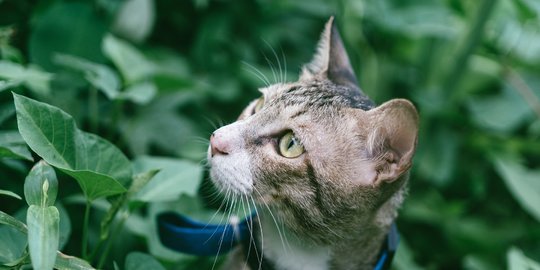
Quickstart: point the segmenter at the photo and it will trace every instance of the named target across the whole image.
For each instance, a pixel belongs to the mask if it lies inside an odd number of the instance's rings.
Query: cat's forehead
[[[266,101],[269,105],[281,107],[286,106],[292,106],[299,105],[308,106],[316,109],[323,107],[332,107],[337,108],[342,107],[359,108],[365,110],[369,110],[375,107],[375,104],[365,95],[356,89],[351,89],[347,87],[336,85],[329,81],[325,80],[315,80],[308,82],[304,82],[300,81],[295,83],[281,84],[276,84],[260,89],[263,94]]]

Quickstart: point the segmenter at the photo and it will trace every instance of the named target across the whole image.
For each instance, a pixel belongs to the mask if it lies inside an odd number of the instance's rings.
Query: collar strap
[[[199,222],[174,212],[165,212],[157,216],[157,221],[160,239],[164,246],[180,252],[198,256],[215,256],[224,254],[228,252],[238,244],[241,243],[247,256],[248,263],[258,269],[269,270],[273,269],[272,263],[262,257],[262,264],[259,264],[260,248],[251,236],[249,228],[253,225],[255,214],[249,216],[240,222],[236,222],[220,225],[211,225]],[[393,223],[382,247],[373,270],[384,270],[389,269],[399,242],[399,235],[396,225]],[[253,250],[249,250],[250,245]]]

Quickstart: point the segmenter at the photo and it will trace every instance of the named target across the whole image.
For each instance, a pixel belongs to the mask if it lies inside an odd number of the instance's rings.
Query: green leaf
[[[27,238],[26,234],[18,230],[11,226],[0,226],[0,243],[2,243],[0,246],[0,269],[2,264],[8,264],[13,262],[17,260],[22,257],[26,249],[27,243]],[[0,223],[6,224],[2,216],[6,214],[0,213]],[[20,223],[24,226],[21,221],[16,221]],[[20,227],[25,229],[25,227]]]
[[[9,80],[7,81],[0,81],[0,92],[13,88],[19,85],[22,82],[14,80]]]
[[[58,188],[58,183],[54,169],[45,162],[44,161],[40,161],[33,167],[25,179],[24,188],[25,199],[29,205],[34,205],[44,207],[54,205],[57,196]]]
[[[91,270],[96,269],[87,262],[79,258],[72,256],[66,255],[60,252],[57,252],[56,260],[54,266],[55,269],[62,270]]]
[[[19,131],[29,147],[51,165],[63,171],[77,180],[87,198],[91,200],[104,196],[108,196],[125,192],[131,180],[131,165],[122,152],[109,142],[95,135],[83,132],[77,128],[72,117],[59,109],[55,107],[15,94],[14,95]]]
[[[187,194],[191,196],[195,196],[202,177],[202,169],[200,165],[188,161],[176,159],[143,156],[138,158],[134,161],[134,170],[137,172],[144,172],[157,169],[160,170],[151,181],[147,184],[134,196],[133,200],[148,202],[163,201],[170,201],[177,200],[181,194]]]
[[[146,79],[154,73],[154,67],[152,63],[146,59],[146,57],[130,44],[109,34],[104,38],[102,46],[105,54],[116,66],[120,70],[127,84],[131,84]]]
[[[38,15],[32,18],[32,27],[29,39],[28,50],[30,62],[35,63],[48,70],[55,70],[56,68],[52,61],[53,56],[57,53],[63,53],[82,57],[91,61],[100,63],[104,61],[105,59],[101,51],[101,42],[108,27],[106,21],[91,2],[73,2],[55,2],[45,6]]]
[[[508,250],[507,255],[507,259],[508,263],[507,265],[509,270],[540,270],[540,263],[537,262],[525,256],[521,250],[515,247],[513,247]]]
[[[144,82],[135,84],[126,89],[125,91],[120,93],[119,96],[120,99],[125,99],[133,101],[135,103],[143,105],[151,101],[157,93],[157,88],[153,83],[149,82]]]
[[[126,257],[125,268],[127,270],[144,270],[148,269],[159,270],[165,270],[165,269],[154,257],[144,253],[138,252],[132,252]]]
[[[540,171],[535,171],[529,170],[521,165],[516,161],[509,158],[498,157],[494,159],[495,167],[498,172],[501,176],[514,197],[528,213],[532,215],[536,220],[540,221]]]
[[[107,66],[91,62],[85,59],[69,55],[61,54],[57,54],[54,59],[56,63],[83,73],[87,81],[94,87],[100,90],[110,99],[115,99],[119,95],[120,81],[116,72]]]
[[[59,225],[60,234],[59,237],[59,249],[61,250],[67,243],[71,234],[71,223],[70,219],[69,214],[62,204],[57,203],[55,206],[56,206],[59,212],[59,216],[60,220]]]
[[[0,131],[0,157],[17,158],[27,159],[28,160],[33,161],[33,157],[29,151],[24,140],[21,136],[18,131]]]
[[[1,211],[0,212],[0,224],[3,224],[8,225],[16,229],[22,233],[26,234],[28,230],[26,225],[22,222],[11,216]]]
[[[140,42],[147,38],[151,31],[156,17],[155,13],[154,2],[153,0],[131,0],[127,1],[124,1],[119,11],[113,24],[114,31],[124,37],[136,42]]]
[[[53,269],[57,255],[56,254],[59,244],[59,211],[53,206],[43,207],[32,205],[28,209],[27,215],[29,252],[32,262],[33,269],[40,269],[44,270]]]
[[[22,200],[22,198],[17,194],[11,191],[5,190],[1,190],[0,188],[0,195],[3,195],[10,196],[17,199]]]
[[[31,90],[37,94],[46,95],[50,94],[50,82],[52,78],[52,74],[45,72],[34,66],[25,67],[19,64],[7,61],[0,60],[0,78],[8,79],[10,81],[6,84],[12,84],[11,86],[7,85],[3,85],[6,87],[11,87],[22,83]]]

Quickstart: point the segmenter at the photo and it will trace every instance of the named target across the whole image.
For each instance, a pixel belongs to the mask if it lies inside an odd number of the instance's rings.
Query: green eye
[[[265,99],[264,101],[264,97],[260,97],[257,101],[255,106],[253,110],[253,114],[256,113],[261,110],[264,105]]]
[[[279,151],[281,155],[287,158],[295,158],[299,156],[303,153],[305,152],[304,148],[303,146],[295,136],[293,132],[290,131],[283,136],[279,139]]]

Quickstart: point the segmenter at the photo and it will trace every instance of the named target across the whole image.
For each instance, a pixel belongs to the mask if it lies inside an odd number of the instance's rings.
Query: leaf
[[[70,219],[69,214],[62,204],[58,203],[55,205],[59,212],[59,216],[60,220],[59,225],[59,249],[61,250],[67,243],[71,234],[71,223]]]
[[[411,249],[404,239],[400,239],[399,247],[395,255],[395,259],[393,263],[393,269],[400,270],[422,270],[423,268],[417,265],[413,257],[413,253]]]
[[[144,253],[138,252],[133,252],[129,254],[128,254],[126,258],[125,267],[126,270],[144,270],[148,269],[159,270],[165,270],[165,269],[154,257]]]
[[[48,70],[54,71],[57,67],[52,63],[53,57],[56,53],[62,53],[82,57],[90,61],[100,63],[104,61],[105,59],[101,51],[101,42],[108,28],[106,21],[91,2],[86,2],[54,2],[50,5],[46,5],[32,20],[32,28],[29,39],[28,50],[30,62],[35,63]]]
[[[512,247],[508,250],[507,255],[507,259],[508,263],[507,265],[509,270],[540,270],[540,263],[537,262],[525,256],[521,250],[515,247]]]
[[[0,195],[3,195],[10,196],[17,199],[22,200],[22,198],[17,194],[11,191],[5,190],[1,190],[0,188]]]
[[[0,243],[2,243],[0,246],[0,269],[2,264],[6,264],[11,263],[17,260],[22,257],[25,251],[27,244],[27,236],[22,232],[18,230],[11,226],[0,226]],[[2,216],[6,214],[0,211],[0,223],[6,224]],[[17,222],[22,223],[18,219]],[[25,227],[21,227],[25,229]],[[21,225],[24,226],[24,224]]]
[[[137,172],[143,172],[158,169],[160,170],[151,181],[147,184],[134,196],[133,200],[148,202],[163,201],[170,201],[177,200],[181,194],[187,194],[191,196],[195,196],[202,176],[202,168],[197,164],[179,159],[163,158],[143,156],[138,158],[134,161],[134,170]]]
[[[15,94],[14,95],[19,131],[31,149],[44,159],[48,163],[75,178],[78,182],[87,198],[93,200],[100,197],[123,193],[131,180],[131,165],[122,152],[109,142],[95,135],[83,132],[77,128],[72,117],[59,109],[55,107]]]
[[[18,131],[0,131],[0,157],[16,158],[25,159],[33,161],[33,157],[29,151],[24,140],[21,136]]]
[[[33,268],[43,270],[53,269],[56,258],[56,254],[59,244],[59,213],[55,206],[42,207],[34,205],[31,205],[28,209],[27,215],[29,251]]]
[[[157,93],[157,88],[153,83],[149,82],[143,82],[131,86],[124,91],[119,94],[118,99],[125,99],[133,101],[135,103],[142,105],[146,104],[152,100]]]
[[[511,193],[512,193],[514,197],[528,213],[532,215],[536,220],[540,221],[540,196],[540,171],[533,171],[525,168],[517,162],[509,158],[497,157],[494,160],[494,164],[496,169],[503,179]]]
[[[58,188],[58,183],[54,169],[45,162],[44,161],[40,161],[33,167],[27,176],[24,183],[24,190],[25,198],[29,206],[30,205],[34,205],[44,207],[54,205],[57,196]]]
[[[8,225],[16,229],[20,232],[26,234],[28,229],[27,230],[27,226],[24,223],[9,215],[1,211],[0,212],[0,224],[3,224]]]
[[[95,63],[82,58],[64,54],[57,54],[54,59],[56,63],[83,73],[87,81],[94,87],[100,90],[110,99],[115,99],[119,95],[120,81],[116,72],[107,66]]]
[[[154,70],[153,64],[145,58],[145,56],[136,49],[132,45],[109,34],[104,38],[102,47],[105,54],[115,65],[119,69],[127,84],[131,84],[146,79],[153,74]]]
[[[55,260],[54,268],[60,270],[91,270],[96,269],[89,264],[89,263],[82,259],[72,256],[66,255],[62,253],[57,251],[56,262]]]
[[[16,80],[10,80],[6,81],[0,81],[0,92],[5,91],[3,90],[8,90],[8,89],[16,87],[16,86],[20,85],[21,82]]]
[[[130,0],[124,1],[119,11],[113,24],[113,28],[116,33],[135,42],[140,42],[146,39],[151,32],[155,19],[155,15],[154,0]]]
[[[50,94],[50,83],[52,78],[52,74],[43,71],[36,67],[32,66],[25,67],[19,64],[7,61],[0,60],[0,78],[8,79],[9,80],[8,84],[12,84],[12,86],[8,86],[4,85],[6,87],[11,87],[17,85],[21,83],[37,94],[46,95]]]

